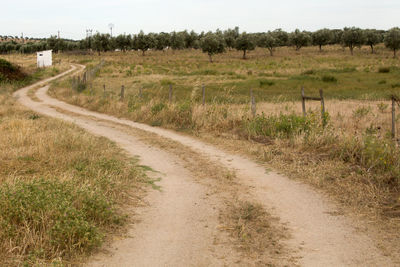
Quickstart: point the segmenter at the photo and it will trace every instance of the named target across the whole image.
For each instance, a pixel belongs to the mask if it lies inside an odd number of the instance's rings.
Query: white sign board
[[[45,51],[37,52],[37,66],[38,68],[52,66],[52,50],[47,50]]]

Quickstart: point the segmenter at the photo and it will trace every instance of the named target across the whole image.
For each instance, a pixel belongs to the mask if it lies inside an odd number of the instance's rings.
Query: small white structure
[[[37,66],[38,68],[52,66],[52,50],[45,50],[47,51],[43,51],[37,52]]]

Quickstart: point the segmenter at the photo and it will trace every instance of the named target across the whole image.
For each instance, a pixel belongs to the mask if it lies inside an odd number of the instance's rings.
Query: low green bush
[[[289,115],[281,114],[278,116],[266,116],[263,114],[257,116],[251,120],[245,121],[245,127],[249,136],[265,136],[275,138],[275,137],[282,138],[290,138],[300,134],[301,133],[308,132],[311,128],[311,121],[309,118],[292,114]]]
[[[323,75],[325,76],[321,76],[323,77],[321,78],[323,82],[332,83],[336,83],[338,81],[336,77],[329,75]]]
[[[390,71],[390,67],[379,67],[378,72],[379,73],[389,73]]]

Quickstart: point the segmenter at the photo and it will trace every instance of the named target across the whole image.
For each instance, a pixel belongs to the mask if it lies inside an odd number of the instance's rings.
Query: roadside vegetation
[[[71,88],[71,82],[67,80],[53,84],[50,94],[70,103],[113,115],[192,134],[221,146],[246,153],[293,177],[301,178],[319,188],[323,189],[346,207],[369,220],[389,229],[400,229],[397,219],[400,214],[400,153],[396,142],[390,137],[391,121],[390,95],[398,93],[400,62],[392,57],[391,53],[380,44],[375,46],[373,55],[369,47],[355,48],[352,56],[339,46],[323,46],[323,52],[315,53],[316,47],[303,47],[300,52],[290,47],[282,47],[274,50],[274,57],[270,56],[268,48],[257,48],[243,60],[243,51],[232,50],[221,54],[213,54],[213,64],[198,50],[185,50],[172,52],[148,51],[145,57],[136,52],[117,52],[86,56],[79,55],[69,56],[70,60],[88,65],[89,69],[104,60],[105,64],[82,92]],[[317,96],[320,88],[324,89],[326,112],[322,123],[319,102],[306,102],[307,118],[303,117],[301,110],[300,89],[304,85],[307,95]],[[250,104],[250,88],[255,96],[257,109],[256,116],[252,116]],[[205,105],[202,104],[203,83],[205,87]],[[125,90],[124,100],[120,96],[122,84]],[[388,239],[398,235],[392,233]],[[172,86],[172,94],[168,96]]]
[[[34,71],[33,62],[25,61],[31,65],[21,68],[0,58],[2,68],[0,73],[7,77],[0,82],[0,259],[0,265],[8,266],[60,264],[65,265],[78,263],[81,256],[97,248],[111,234],[121,228],[128,219],[121,209],[122,205],[127,203],[134,187],[138,189],[138,184],[143,181],[143,173],[136,163],[128,158],[112,143],[104,138],[95,137],[72,125],[61,121],[45,117],[28,110],[17,104],[11,95],[13,91],[38,79],[54,75],[61,71],[57,67]],[[136,190],[135,194],[139,194],[141,190]]]

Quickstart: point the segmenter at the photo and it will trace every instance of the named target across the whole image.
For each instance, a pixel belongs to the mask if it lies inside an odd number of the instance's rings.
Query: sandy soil
[[[303,266],[395,266],[391,259],[383,255],[366,234],[358,231],[351,220],[339,214],[335,206],[309,186],[289,179],[274,172],[269,172],[262,166],[242,156],[233,155],[190,137],[171,131],[142,124],[86,110],[51,98],[46,94],[48,87],[40,88],[36,95],[43,102],[34,102],[27,95],[28,90],[35,85],[17,91],[15,95],[21,103],[37,112],[72,122],[95,134],[104,136],[116,142],[132,155],[139,155],[142,163],[161,173],[162,192],[154,191],[147,196],[148,205],[139,211],[140,222],[136,224],[129,233],[132,237],[112,243],[109,254],[99,255],[92,260],[90,265],[111,266],[220,266],[237,264],[239,255],[229,246],[216,246],[212,241],[221,233],[216,230],[218,219],[214,208],[220,204],[218,200],[207,196],[207,188],[195,182],[191,174],[179,161],[177,157],[159,149],[144,144],[133,136],[101,123],[98,120],[121,124],[155,134],[159,137],[175,141],[236,172],[237,181],[250,192],[254,200],[273,210],[291,232],[292,236],[288,243],[293,249],[299,249],[299,264]],[[84,116],[75,116],[58,112],[49,106]]]

